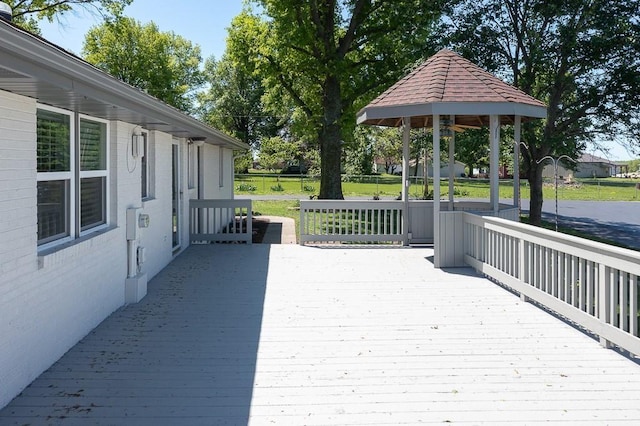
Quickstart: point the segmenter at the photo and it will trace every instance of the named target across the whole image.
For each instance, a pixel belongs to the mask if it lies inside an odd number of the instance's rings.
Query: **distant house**
[[[5,405],[35,378],[115,310],[127,303],[137,302],[146,292],[146,283],[188,245],[189,200],[195,198],[233,198],[233,150],[248,148],[245,144],[102,72],[88,63],[41,38],[0,19],[0,200],[0,407]]]
[[[413,176],[422,177],[424,173],[423,161],[419,161],[417,169],[415,160],[410,160],[409,164],[410,168],[410,175]],[[374,163],[374,172],[379,173],[385,173],[387,172],[385,160],[377,156]],[[454,177],[460,177],[465,174],[466,164],[455,160],[454,171]],[[449,168],[447,163],[441,163],[441,171],[440,169],[441,178],[449,178]],[[397,164],[393,164],[392,173],[397,174],[401,174],[402,170],[402,163]],[[433,178],[433,168],[430,162],[428,164],[428,176]]]
[[[561,161],[558,166],[558,176],[561,178],[566,178],[570,176],[577,178],[603,178],[612,176],[614,173],[615,163],[606,159],[589,154],[583,153],[577,162],[575,171],[564,166]],[[550,178],[554,178],[554,166],[550,162],[543,168],[543,177]]]

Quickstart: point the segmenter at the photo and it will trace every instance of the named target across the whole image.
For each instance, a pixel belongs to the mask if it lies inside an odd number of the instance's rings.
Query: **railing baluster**
[[[640,313],[640,280],[638,279],[638,275],[633,274],[629,274],[629,316],[630,320],[629,329],[630,334],[637,337],[640,337],[639,331]]]
[[[619,327],[625,331],[629,331],[629,322],[630,318],[629,311],[629,274],[621,271],[619,271],[618,291],[618,295],[620,304],[619,315]]]

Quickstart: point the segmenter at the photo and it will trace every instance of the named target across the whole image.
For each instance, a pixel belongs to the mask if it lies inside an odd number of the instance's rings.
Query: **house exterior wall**
[[[605,178],[611,176],[611,166],[605,163],[596,163],[580,162],[575,171],[567,169],[560,164],[558,166],[558,177],[562,179],[572,176],[575,178]],[[543,177],[548,178],[554,178],[554,169],[553,165],[547,165],[543,170]]]
[[[421,161],[418,166],[417,171],[415,165],[413,165],[409,168],[410,176],[414,177],[422,177],[424,173],[423,172],[423,166]],[[462,163],[456,162],[454,166],[454,177],[461,177],[465,172],[465,168],[466,166]],[[440,170],[440,174],[441,178],[449,178],[449,171],[448,164],[444,163]],[[377,173],[386,173],[386,171],[384,163],[375,163],[374,166],[374,171]],[[402,174],[402,164],[397,164],[393,173],[398,174]],[[433,169],[432,164],[428,164],[428,173],[429,177],[433,177]]]
[[[197,188],[188,189],[186,179],[186,141],[161,132],[148,132],[150,147],[147,153],[151,166],[152,197],[141,201],[141,158],[131,158],[131,140],[136,126],[122,122],[108,122],[109,186],[110,195],[107,226],[95,232],[44,250],[37,246],[36,135],[36,114],[38,106],[35,100],[0,90],[0,407],[4,406],[25,387],[115,310],[124,305],[127,268],[126,214],[129,207],[141,207],[150,217],[149,228],[139,229],[138,244],[146,248],[146,261],[139,269],[151,279],[180,252],[172,249],[172,144],[177,143],[181,152],[181,187],[183,191],[181,223],[181,250],[188,246],[188,197],[197,197]],[[202,172],[216,177],[219,164],[214,157],[220,148],[205,145]],[[232,193],[232,165],[225,164],[226,185],[220,189],[216,178],[210,189],[217,189],[218,198],[230,198]],[[227,153],[226,164],[231,161],[231,154]]]
[[[204,146],[203,161],[205,165],[220,165],[220,155],[224,156],[222,175],[218,167],[205,167],[203,171],[202,187],[204,199],[228,199],[233,198],[234,185],[233,160],[233,150],[217,146]]]

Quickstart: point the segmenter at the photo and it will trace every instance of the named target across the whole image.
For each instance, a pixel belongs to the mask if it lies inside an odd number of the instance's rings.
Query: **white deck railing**
[[[309,242],[339,242],[364,243],[403,242],[403,211],[404,205],[402,201],[381,201],[377,200],[353,201],[329,200],[300,201],[300,245]]]
[[[636,355],[640,355],[640,279],[640,253],[499,218],[483,217],[464,213],[464,232],[465,262],[479,271],[520,293],[524,299],[530,299],[550,309],[599,336],[604,346],[614,344]]]
[[[189,206],[190,212],[190,242],[195,243],[226,242],[243,241],[251,245],[252,240],[252,215],[251,200],[234,200],[222,199],[218,200],[210,199],[208,200],[190,200]]]

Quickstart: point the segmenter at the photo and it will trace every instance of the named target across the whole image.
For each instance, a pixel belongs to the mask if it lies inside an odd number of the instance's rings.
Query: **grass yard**
[[[558,199],[565,200],[640,201],[640,191],[636,187],[640,180],[613,178],[604,179],[579,179],[571,184],[560,183],[558,187]],[[236,175],[235,188],[237,194],[272,195],[296,195],[303,199],[318,193],[320,184],[317,178],[302,176],[280,176],[279,180],[275,175]],[[343,182],[343,192],[346,197],[373,197],[377,195],[383,199],[393,199],[399,195],[401,187],[401,179],[397,176],[374,176],[352,177]],[[269,201],[253,200],[253,210],[255,214],[280,216],[294,218],[296,226],[296,234],[299,234],[299,202],[295,200],[277,200]],[[489,180],[471,179],[455,179],[455,198],[489,198]],[[500,197],[509,199],[513,195],[512,180],[501,180],[500,185]],[[543,194],[545,200],[554,200],[554,186],[552,180],[544,183]],[[409,193],[414,198],[419,198],[422,192],[422,180],[413,180]],[[521,184],[521,193],[523,198],[529,198],[528,183],[524,180]],[[441,187],[442,197],[448,196],[448,182],[443,179]],[[562,232],[593,239],[589,236],[580,234],[563,228]],[[430,189],[434,188],[431,181]]]
[[[571,184],[558,183],[558,198],[564,200],[640,201],[640,190],[636,189],[639,179],[604,178],[600,179],[577,179]],[[235,190],[236,194],[275,195],[299,195],[303,198],[318,194],[320,185],[319,178],[308,176],[248,174],[250,175],[237,175],[235,179]],[[401,177],[390,175],[345,177],[342,184],[344,197],[371,197],[378,196],[383,199],[393,199],[401,193]],[[489,198],[489,181],[480,179],[456,178],[455,183],[455,198]],[[513,193],[513,180],[500,180],[500,198],[511,198]],[[412,198],[421,198],[423,179],[412,179],[409,193]],[[543,189],[543,198],[547,200],[555,198],[553,180],[546,180]],[[521,193],[523,198],[529,198],[528,182],[521,180]],[[441,192],[443,197],[448,196],[448,180],[441,180]],[[430,191],[434,183],[430,182]]]
[[[296,235],[299,235],[299,223],[300,219],[299,204],[298,200],[267,200],[269,201],[254,200],[252,203],[252,210],[255,215],[266,215],[284,217],[289,217],[295,219]]]

